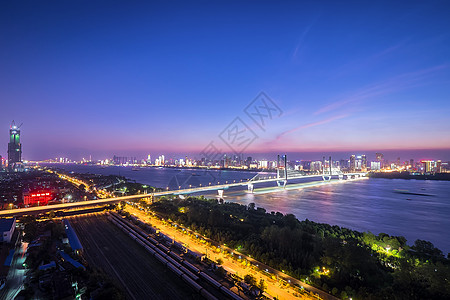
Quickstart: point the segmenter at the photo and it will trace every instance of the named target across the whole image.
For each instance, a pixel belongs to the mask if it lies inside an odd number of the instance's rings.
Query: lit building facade
[[[366,171],[367,169],[367,160],[366,155],[362,155],[361,158],[361,169],[362,171]]]
[[[356,168],[356,157],[355,155],[351,155],[350,157],[349,164],[349,168],[350,172],[355,172]]]
[[[34,206],[40,206],[47,205],[49,201],[53,200],[53,194],[49,191],[27,191],[23,193],[23,203],[25,207]]]
[[[381,162],[377,161],[373,162],[371,162],[371,167],[370,167],[372,171],[377,171],[381,170]]]
[[[424,160],[420,162],[423,164],[423,169],[424,173],[428,173],[432,172],[432,167],[433,169],[434,162],[430,160]]]

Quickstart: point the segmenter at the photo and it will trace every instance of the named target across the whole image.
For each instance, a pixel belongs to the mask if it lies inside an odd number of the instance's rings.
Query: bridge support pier
[[[251,194],[252,192],[253,194],[254,188],[253,184],[248,184],[248,190]]]
[[[281,187],[281,185],[284,189],[287,183],[287,180],[280,180],[282,181],[277,181],[278,188],[279,187]]]
[[[221,200],[223,198],[224,190],[220,189],[216,191],[218,192],[218,196]]]
[[[328,175],[323,175],[322,178],[324,181],[330,181],[331,179],[331,175],[327,176]]]
[[[340,179],[338,180],[343,180],[344,179],[344,175],[343,174],[339,174],[338,178]]]

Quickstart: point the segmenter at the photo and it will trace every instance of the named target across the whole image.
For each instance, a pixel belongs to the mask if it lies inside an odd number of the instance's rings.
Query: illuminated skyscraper
[[[362,155],[361,158],[361,169],[362,171],[366,171],[367,169],[367,160],[366,155]]]
[[[19,127],[15,125],[14,121],[13,121],[10,128],[10,140],[8,144],[8,168],[9,170],[13,170],[17,163],[20,163],[21,161],[22,150],[20,140],[20,132]]]
[[[426,173],[430,173],[432,170],[432,168],[434,164],[434,162],[430,160],[422,160],[421,162],[423,165],[423,172]]]
[[[356,168],[356,157],[355,155],[351,155],[349,165],[350,172],[355,172]]]
[[[381,153],[376,153],[376,161],[379,162],[380,162],[381,169],[382,168],[383,168],[385,164],[384,157],[385,156]]]
[[[385,156],[381,153],[376,153],[376,161],[381,162],[383,161],[384,157]]]
[[[435,173],[442,173],[442,164],[441,160],[438,160],[435,164]]]

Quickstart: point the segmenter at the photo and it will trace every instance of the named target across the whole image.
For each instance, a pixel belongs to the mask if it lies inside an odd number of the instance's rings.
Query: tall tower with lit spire
[[[10,171],[13,170],[16,164],[21,162],[22,160],[22,149],[20,141],[20,129],[19,131],[20,126],[16,126],[14,121],[13,121],[10,127],[10,140],[8,144],[8,168]]]

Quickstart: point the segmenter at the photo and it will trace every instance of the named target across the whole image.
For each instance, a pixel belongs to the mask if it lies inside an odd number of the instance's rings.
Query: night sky
[[[198,153],[212,141],[225,152],[227,148],[219,136],[237,116],[258,136],[244,151],[249,153],[288,152],[318,153],[364,151],[408,151],[408,160],[412,149],[431,149],[431,152],[417,152],[416,159],[440,151],[441,159],[450,159],[450,129],[450,1],[179,1],[36,1],[1,1],[0,6],[0,154],[6,156],[9,126],[12,120],[22,124],[23,159],[44,159],[61,156],[77,159],[91,155],[97,159],[118,155],[142,157],[147,154]],[[243,111],[261,92],[265,92],[283,113],[266,122],[264,128],[259,127]]]

